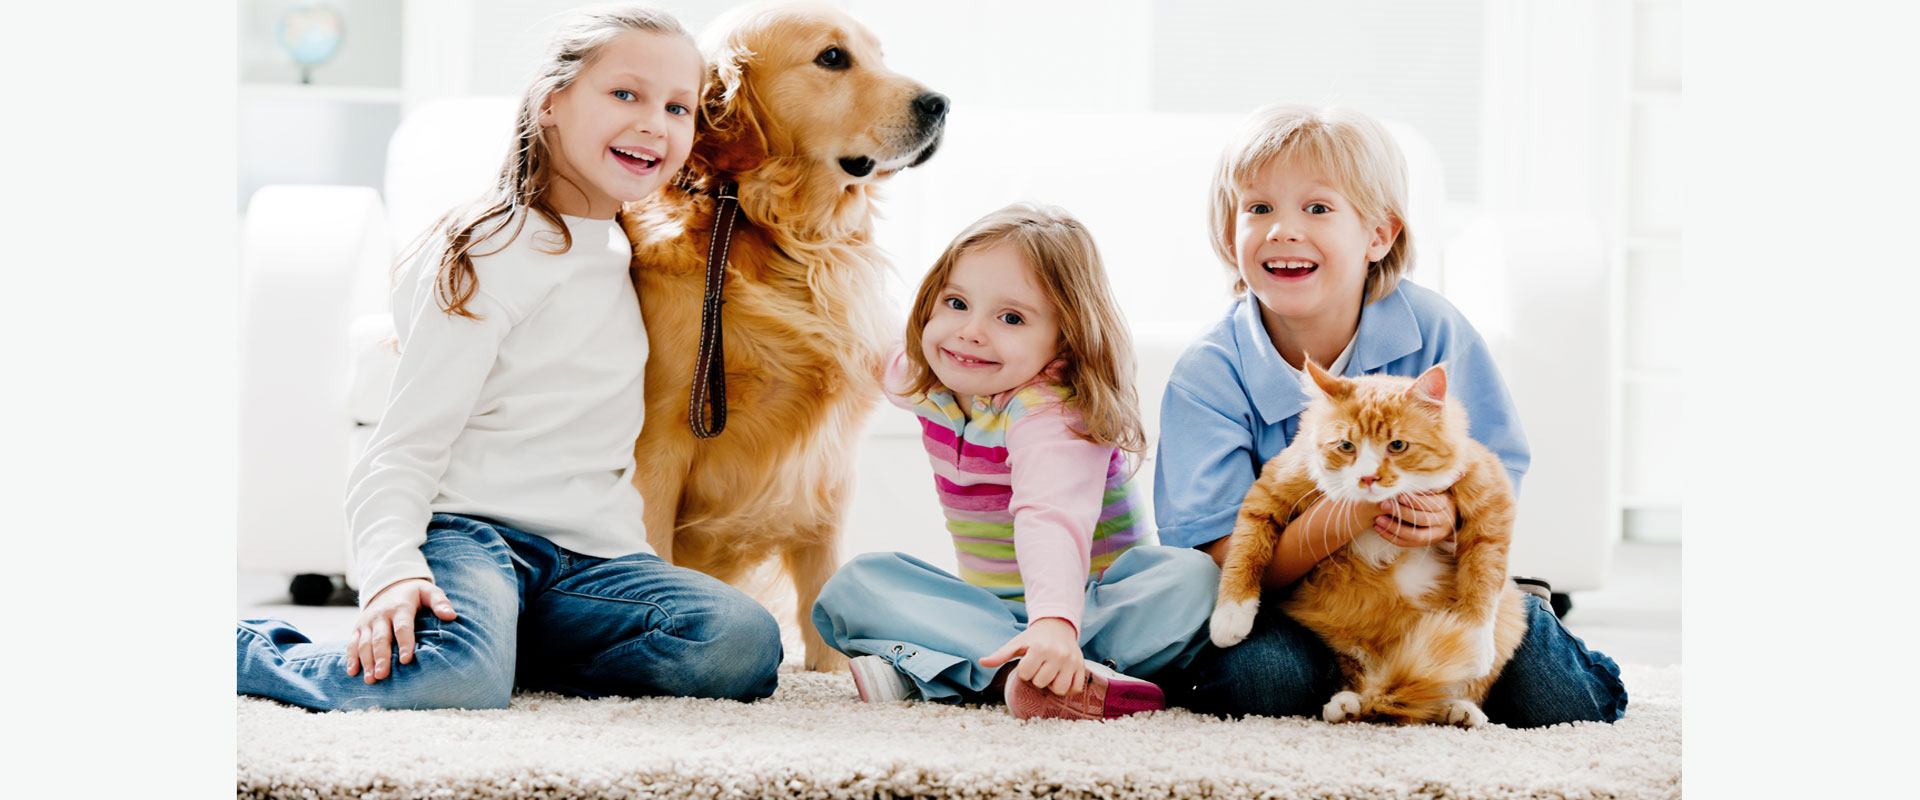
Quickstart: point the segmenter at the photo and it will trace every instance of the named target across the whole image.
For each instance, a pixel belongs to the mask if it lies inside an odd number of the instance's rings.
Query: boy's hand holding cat
[[[1071,623],[1056,617],[1047,617],[1036,621],[993,653],[978,662],[984,667],[997,667],[1016,657],[1022,659],[1015,670],[1014,677],[1062,695],[1080,691],[1086,683],[1087,673],[1083,654],[1078,644],[1077,633]]]
[[[371,684],[390,675],[393,646],[399,645],[399,663],[411,663],[415,644],[413,632],[414,621],[420,607],[426,604],[441,621],[454,621],[457,616],[445,593],[429,579],[412,578],[399,581],[384,588],[362,609],[348,643],[346,671],[349,676],[364,673],[364,682]]]
[[[1379,508],[1386,513],[1375,518],[1373,529],[1384,539],[1393,544],[1404,547],[1420,547],[1442,540],[1454,533],[1458,523],[1457,508],[1450,492],[1434,492],[1402,494],[1381,503]]]

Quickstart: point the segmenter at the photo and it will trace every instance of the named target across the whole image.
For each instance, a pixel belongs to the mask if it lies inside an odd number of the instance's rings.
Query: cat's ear
[[[1444,406],[1447,388],[1447,375],[1444,362],[1429,368],[1421,374],[1407,390],[1407,395],[1414,400],[1437,409]]]
[[[1317,364],[1311,357],[1307,356],[1304,360],[1307,371],[1313,382],[1320,390],[1323,395],[1331,398],[1342,397],[1348,394],[1351,389],[1351,383],[1347,380],[1330,375]]]

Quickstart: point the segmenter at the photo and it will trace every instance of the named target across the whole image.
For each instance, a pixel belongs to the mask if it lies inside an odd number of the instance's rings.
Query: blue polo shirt
[[[1173,369],[1162,403],[1160,436],[1155,464],[1154,509],[1161,544],[1197,547],[1231,534],[1240,504],[1264,465],[1292,441],[1309,400],[1303,376],[1285,363],[1261,321],[1257,301],[1249,295],[1237,302],[1223,319],[1184,351]],[[1470,436],[1497,454],[1507,470],[1517,493],[1530,461],[1528,446],[1510,395],[1483,339],[1453,305],[1435,292],[1402,279],[1393,293],[1363,306],[1345,377],[1379,373],[1412,378],[1441,361],[1447,364],[1448,392],[1463,401],[1469,416]]]

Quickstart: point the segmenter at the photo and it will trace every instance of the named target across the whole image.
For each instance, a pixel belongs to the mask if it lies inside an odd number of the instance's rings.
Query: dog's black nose
[[[927,92],[917,97],[913,102],[916,111],[923,117],[930,120],[939,120],[944,116],[949,107],[949,101],[947,97],[936,92]]]

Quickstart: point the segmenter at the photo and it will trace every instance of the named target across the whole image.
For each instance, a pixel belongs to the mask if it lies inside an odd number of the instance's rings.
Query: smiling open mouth
[[[991,361],[964,356],[942,348],[942,352],[951,360],[961,365],[972,367],[993,366],[998,364],[998,362]]]
[[[616,158],[625,165],[642,170],[651,169],[659,164],[659,158],[643,153],[615,147],[610,149]]]
[[[1263,268],[1270,274],[1285,278],[1294,278],[1305,277],[1318,269],[1318,265],[1311,261],[1299,260],[1273,260],[1262,263]]]

